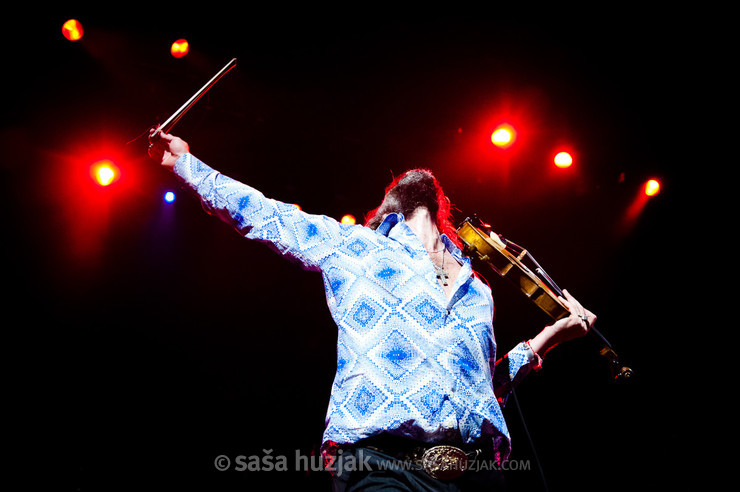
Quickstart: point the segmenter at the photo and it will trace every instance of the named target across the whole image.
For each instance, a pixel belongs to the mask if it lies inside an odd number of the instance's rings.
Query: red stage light
[[[660,182],[656,179],[650,179],[639,189],[634,198],[625,211],[619,226],[620,233],[628,233],[634,226],[645,208],[652,197],[659,193],[661,186]]]
[[[78,21],[74,19],[69,19],[63,24],[62,28],[62,32],[65,38],[71,41],[77,41],[81,39],[83,35],[83,29],[82,24]]]
[[[567,152],[560,152],[554,157],[554,161],[555,165],[559,168],[566,168],[571,166],[573,162],[572,156]]]
[[[182,58],[188,53],[189,49],[189,44],[187,40],[183,39],[178,39],[172,44],[171,49],[171,53],[173,57],[178,58]]]
[[[119,170],[111,160],[103,160],[95,163],[91,169],[91,173],[94,179],[102,186],[108,186],[119,178]]]
[[[493,144],[500,148],[507,148],[513,144],[516,138],[516,132],[512,126],[508,124],[502,124],[497,127],[493,132],[491,136],[491,140]]]
[[[660,182],[654,179],[650,179],[645,183],[644,191],[645,195],[649,196],[653,196],[657,195],[660,191]]]
[[[356,224],[356,219],[353,215],[349,214],[347,214],[342,217],[340,221],[343,224],[347,224],[352,225]]]

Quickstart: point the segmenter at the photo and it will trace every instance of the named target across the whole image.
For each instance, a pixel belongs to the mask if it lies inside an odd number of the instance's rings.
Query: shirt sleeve
[[[493,382],[495,395],[502,405],[505,404],[507,397],[516,386],[533,370],[539,370],[541,366],[541,359],[531,348],[528,342],[522,342],[517,345],[503,357],[496,362],[493,374]]]
[[[184,154],[176,162],[173,171],[184,183],[198,195],[206,212],[216,216],[233,227],[244,237],[265,243],[279,253],[299,262],[306,270],[320,270],[322,261],[329,256],[339,240],[343,228],[356,226],[344,225],[327,216],[307,214],[294,205],[267,198],[259,191],[245,184],[224,175],[210,167],[191,154]]]

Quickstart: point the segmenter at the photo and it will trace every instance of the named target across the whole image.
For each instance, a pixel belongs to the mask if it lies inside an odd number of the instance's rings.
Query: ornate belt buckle
[[[447,445],[440,445],[427,449],[422,456],[422,464],[426,472],[435,479],[445,480],[457,478],[465,472],[468,466],[468,461],[466,453],[462,450],[456,447]]]

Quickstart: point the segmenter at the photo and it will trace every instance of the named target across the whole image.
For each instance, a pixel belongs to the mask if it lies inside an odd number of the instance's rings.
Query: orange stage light
[[[187,40],[183,39],[178,39],[172,44],[171,49],[171,53],[173,57],[177,58],[181,58],[185,56],[189,51],[189,44]]]
[[[342,217],[340,221],[343,224],[347,224],[352,225],[356,224],[356,219],[353,215],[349,214],[347,214]]]
[[[660,182],[654,179],[650,179],[645,183],[644,191],[645,195],[649,196],[653,196],[657,195],[660,191]]]
[[[62,28],[62,32],[65,38],[71,41],[77,41],[81,39],[83,35],[83,29],[82,24],[78,21],[74,19],[69,19],[63,24]]]

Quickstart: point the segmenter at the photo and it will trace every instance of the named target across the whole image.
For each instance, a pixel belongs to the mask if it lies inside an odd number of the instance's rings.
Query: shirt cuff
[[[193,155],[189,153],[185,153],[178,158],[173,167],[173,172],[183,181],[195,189],[200,181],[206,176],[214,171],[213,169],[198,159]]]
[[[529,340],[524,343],[525,349],[527,353],[529,360],[530,365],[531,363],[533,371],[538,371],[542,369],[543,360],[532,348]]]

